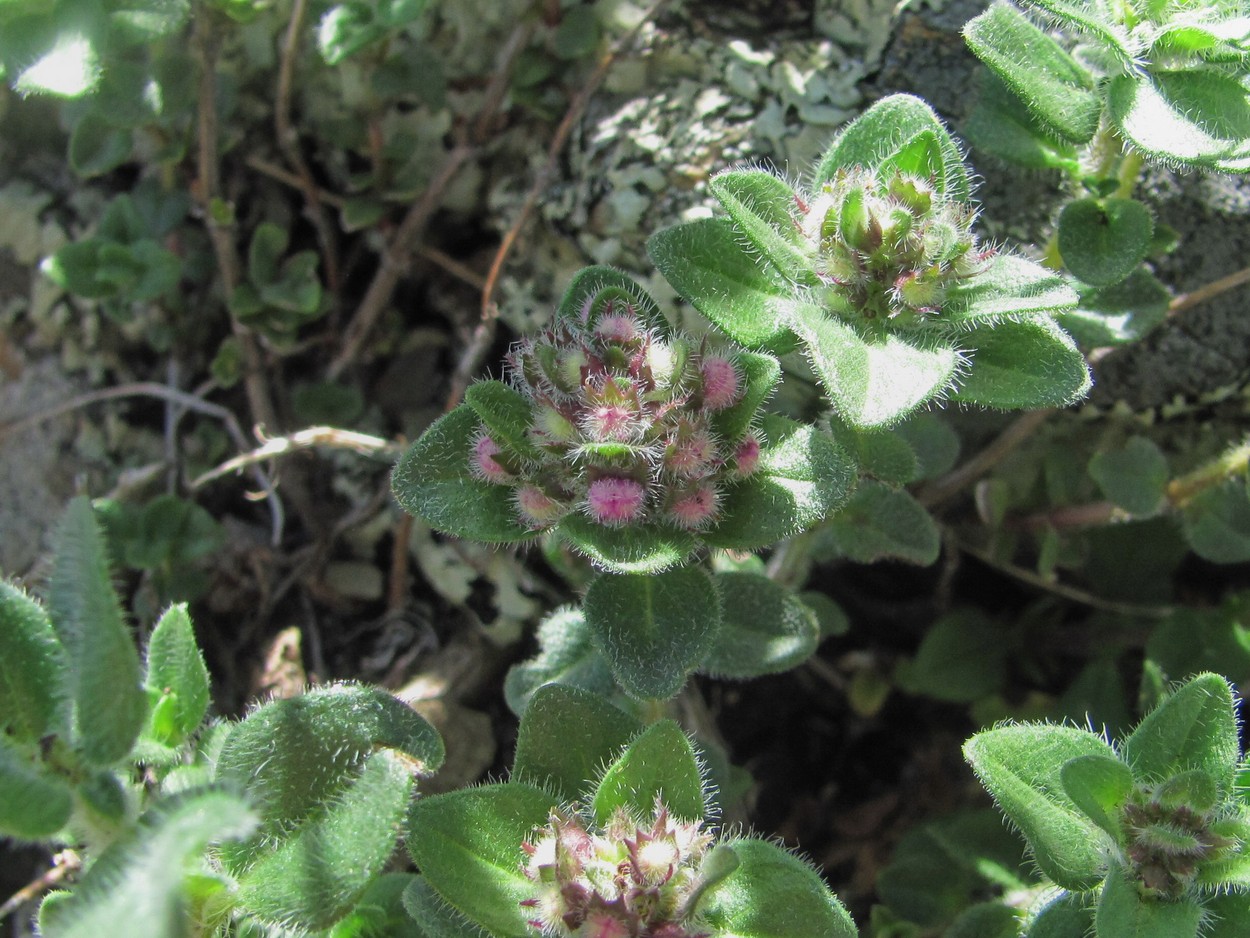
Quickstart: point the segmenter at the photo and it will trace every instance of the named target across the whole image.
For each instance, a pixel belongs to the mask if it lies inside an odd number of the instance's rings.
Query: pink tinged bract
[[[707,526],[716,516],[719,509],[719,495],[712,483],[702,483],[678,495],[669,505],[669,512],[674,522],[679,526],[688,530],[696,530]]]
[[[591,483],[587,490],[586,507],[592,519],[601,524],[614,527],[641,520],[645,509],[646,492],[644,486],[633,478],[605,477]]]
[[[734,457],[735,461],[735,470],[739,476],[745,477],[754,473],[758,467],[761,453],[761,442],[753,433],[747,435],[737,446]]]
[[[703,379],[703,403],[709,410],[718,411],[732,406],[740,397],[740,378],[737,368],[729,359],[719,356],[706,356],[701,363],[701,371]]]
[[[633,316],[621,314],[608,314],[600,318],[595,327],[595,333],[601,338],[608,341],[622,344],[634,341],[640,334],[637,320]]]
[[[505,484],[513,481],[513,475],[494,458],[501,452],[500,448],[489,435],[482,433],[474,440],[471,456],[471,468],[474,474],[485,481],[501,484]]]
[[[515,498],[517,509],[524,523],[533,528],[539,529],[548,527],[560,519],[566,512],[565,506],[559,501],[550,497],[535,485],[522,485],[516,489]]]

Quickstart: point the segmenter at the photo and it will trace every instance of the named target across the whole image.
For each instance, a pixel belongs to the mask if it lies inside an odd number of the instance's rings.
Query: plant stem
[[[492,81],[486,92],[485,101],[470,130],[447,155],[446,159],[417,202],[412,205],[381,255],[377,272],[344,331],[341,350],[327,368],[327,379],[334,380],[356,360],[372,330],[386,309],[396,287],[407,269],[409,257],[428,222],[439,206],[446,188],[484,140],[505,98],[512,65],[533,31],[533,24],[527,21],[517,26],[504,47]]]
[[[1247,438],[1214,460],[1185,475],[1171,481],[1167,486],[1166,495],[1169,504],[1175,508],[1182,508],[1203,492],[1238,476],[1245,476],[1250,468],[1250,438]]]
[[[216,258],[227,308],[241,278],[241,269],[233,238],[233,220],[225,225],[218,220],[220,197],[219,167],[217,143],[216,72],[220,41],[215,32],[211,15],[203,14],[195,18],[194,41],[201,58],[198,109],[198,183],[205,221]],[[253,333],[230,313],[230,323],[243,355],[245,388],[254,423],[274,429],[279,423],[266,381],[264,363]]]
[[[293,0],[288,26],[283,42],[275,101],[274,125],[277,142],[288,163],[296,173],[307,204],[306,214],[315,229],[321,248],[327,287],[330,294],[337,298],[341,288],[337,248],[333,230],[325,216],[319,191],[311,171],[299,148],[299,136],[290,119],[290,109],[296,59],[300,48],[300,39],[306,21],[307,0]]]
[[[1055,409],[1044,409],[1026,413],[1014,421],[990,444],[966,462],[945,476],[925,486],[916,493],[916,497],[922,506],[930,509],[953,496],[986,473],[1028,439],[1055,413]]]

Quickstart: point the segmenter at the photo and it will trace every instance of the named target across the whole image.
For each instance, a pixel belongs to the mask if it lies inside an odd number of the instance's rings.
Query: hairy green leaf
[[[1092,138],[1101,117],[1101,102],[1094,92],[1093,77],[1067,53],[1059,43],[1033,24],[1023,15],[1006,3],[997,3],[966,24],[963,33],[970,48],[1029,108],[1053,133],[1073,143],[1084,143]]]
[[[1135,776],[1140,780],[1163,781],[1181,772],[1198,769],[1208,773],[1223,788],[1230,787],[1240,755],[1238,731],[1232,691],[1226,678],[1211,672],[1189,680],[1148,715],[1123,743],[1123,753]]]
[[[240,905],[260,920],[283,925],[295,924],[308,929],[326,929],[348,913],[392,856],[414,787],[410,766],[397,754],[384,750],[365,755],[362,767],[350,785],[325,802],[323,810],[306,818],[277,843],[255,855],[245,870],[237,872]]]
[[[1062,766],[1060,775],[1066,794],[1089,818],[1118,842],[1123,842],[1123,832],[1120,820],[1120,814],[1133,789],[1133,775],[1128,766],[1120,760],[1103,755],[1091,754],[1073,758]]]
[[[847,324],[828,315],[819,306],[804,304],[792,308],[789,323],[806,347],[811,363],[832,403],[838,416],[854,427],[872,427],[895,423],[923,404],[945,393],[953,383],[961,357],[953,346],[934,339],[888,333],[878,337],[865,337]]]
[[[816,524],[845,503],[854,484],[855,463],[831,436],[815,428],[780,417],[768,417],[760,424],[765,436],[759,468],[755,474],[729,488],[723,498],[721,520],[701,538],[708,544],[730,550],[747,550],[767,546]]]
[[[547,822],[555,797],[544,790],[516,782],[465,789],[416,800],[410,808],[407,845],[424,878],[446,903],[499,938],[530,938],[529,916],[520,903],[534,895],[535,889],[523,872],[525,856],[521,847],[535,830]]]
[[[780,272],[758,261],[742,248],[740,232],[730,219],[714,218],[682,224],[654,233],[647,242],[648,252],[654,264],[678,293],[735,341],[750,348],[766,348],[779,354],[794,348],[793,338],[778,312],[789,305],[792,286]]]
[[[1087,394],[1092,382],[1088,365],[1072,340],[1050,317],[1036,317],[1022,321],[1001,323],[994,327],[975,329],[960,343],[972,359],[969,371],[952,395],[955,400],[1000,409],[1015,409],[1066,406],[1079,400]]]
[[[588,785],[642,728],[638,721],[599,696],[573,687],[549,684],[536,691],[522,717],[518,733],[512,778],[549,788],[564,802],[573,802],[588,794]]]
[[[705,893],[699,907],[716,934],[736,938],[854,938],[858,934],[850,915],[812,867],[778,845],[766,841],[744,839],[725,843],[737,855],[739,866]]]
[[[663,803],[673,817],[690,822],[702,822],[707,810],[707,800],[698,763],[689,739],[676,723],[670,720],[663,720],[643,730],[603,772],[590,802],[596,821],[605,827],[617,808],[624,808],[632,817],[647,818],[651,816],[658,802]]]
[[[585,617],[622,688],[637,698],[669,698],[680,690],[688,675],[708,653],[721,627],[721,603],[708,575],[695,566],[649,575],[602,575],[590,584],[583,603]]]
[[[20,742],[33,742],[50,732],[64,732],[68,715],[63,711],[71,692],[66,685],[71,682],[65,655],[53,626],[42,606],[15,586],[0,580],[0,736],[6,735]]]
[[[698,542],[693,534],[670,525],[653,523],[612,528],[596,522],[581,513],[570,513],[557,525],[556,530],[562,538],[600,567],[612,573],[627,574],[659,573],[684,562],[695,549]]]
[[[872,480],[862,482],[845,505],[818,534],[818,543],[823,550],[858,563],[871,563],[890,558],[926,566],[936,561],[940,550],[940,534],[932,517],[909,493]]]
[[[31,747],[18,747],[11,743],[0,733],[0,836],[11,837],[23,840],[35,840],[51,836],[61,829],[69,819],[73,804],[72,794],[68,784],[60,778],[40,768],[35,761]]]
[[[610,304],[625,303],[632,307],[647,327],[666,337],[671,334],[671,326],[649,293],[627,275],[611,267],[598,265],[581,269],[574,275],[559,304],[556,315],[577,322],[585,322],[591,326],[605,312]]]
[[[1041,870],[1063,888],[1083,891],[1095,885],[1104,876],[1104,857],[1097,828],[1064,791],[1060,774],[1064,762],[1087,754],[1115,758],[1115,752],[1105,741],[1091,732],[1063,726],[1042,724],[1021,724],[984,731],[973,736],[964,746],[964,755],[1005,815],[1024,835]]]
[[[1109,114],[1127,140],[1152,159],[1230,172],[1244,172],[1250,165],[1250,93],[1238,78],[1211,71],[1155,71],[1150,73],[1117,76],[1111,80],[1108,89]]]
[[[710,179],[709,188],[726,210],[737,227],[760,253],[762,257],[791,282],[811,285],[815,282],[810,244],[801,229],[798,218],[798,197],[789,184],[771,173],[757,169],[723,171]]]
[[[153,938],[185,938],[189,935],[186,896],[188,880],[201,869],[203,851],[209,844],[246,836],[256,825],[256,816],[237,793],[215,789],[198,789],[165,798],[141,817],[138,823],[98,857],[71,894],[41,915],[41,933],[49,938],[94,938],[115,933],[123,921],[127,930]]]
[[[579,607],[565,607],[555,611],[539,624],[537,636],[540,650],[537,655],[512,667],[507,674],[504,685],[505,698],[516,715],[523,716],[536,693],[545,685],[557,685],[575,688],[606,697],[617,689],[610,667],[596,645]]]
[[[262,826],[255,839],[222,852],[228,869],[241,871],[306,822],[323,816],[331,804],[344,798],[366,770],[368,756],[380,747],[396,751],[411,772],[427,774],[437,770],[445,757],[443,743],[436,731],[413,709],[382,689],[352,685],[325,685],[298,697],[274,700],[264,704],[231,730],[217,760],[217,778],[245,789],[261,814]]]
[[[141,686],[141,664],[111,581],[104,540],[88,499],[79,497],[71,502],[56,532],[53,569],[49,585],[48,612],[67,655],[76,715],[76,746],[86,760],[99,766],[109,766],[128,754],[146,718],[147,700]]]
[[[723,572],[715,575],[715,583],[720,592],[724,614],[723,626],[712,649],[700,666],[700,672],[728,678],[746,678],[790,670],[805,661],[815,650],[820,638],[820,628],[815,613],[793,592],[760,574],[745,572]]]
[[[838,170],[856,165],[875,171],[893,161],[919,137],[929,135],[936,140],[941,159],[940,170],[933,179],[937,191],[955,199],[966,200],[970,197],[971,188],[967,170],[963,163],[958,147],[932,109],[921,99],[910,95],[894,94],[879,100],[844,129],[819,161],[814,176],[817,185],[831,181]]]
[[[208,671],[196,642],[193,627],[185,604],[178,604],[167,610],[154,627],[147,649],[147,670],[144,684],[155,701],[149,716],[149,725],[153,735],[158,741],[171,745],[179,744],[198,728],[207,712],[210,701],[210,685]]]
[[[464,400],[479,417],[495,443],[525,459],[537,459],[540,455],[527,433],[532,420],[532,410],[529,400],[522,394],[503,382],[491,380],[473,383],[465,391]]]
[[[463,404],[430,426],[399,460],[392,475],[392,490],[400,507],[439,530],[458,536],[490,543],[507,543],[532,539],[535,534],[518,522],[512,500],[512,489],[473,478],[469,466],[470,451],[480,426],[480,418],[470,406]]]
[[[1095,286],[1108,286],[1122,281],[1135,270],[1147,254],[1153,232],[1153,219],[1148,208],[1136,200],[1124,198],[1084,198],[1067,203],[1060,212],[1058,223],[1058,245],[1066,266],[1078,279]]]
[[[1143,896],[1137,886],[1123,869],[1116,868],[1111,871],[1099,897],[1095,917],[1095,927],[1098,938],[1196,938],[1203,916],[1202,906],[1193,898],[1183,898],[1173,901],[1161,901]]]

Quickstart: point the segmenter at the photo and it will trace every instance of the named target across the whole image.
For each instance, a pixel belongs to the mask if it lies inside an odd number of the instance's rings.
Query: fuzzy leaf
[[[1084,397],[1091,386],[1091,377],[1087,363],[1071,338],[1048,317],[1037,317],[1017,322],[1004,322],[992,328],[977,328],[960,343],[972,358],[969,373],[951,396],[955,400],[1000,409],[1017,409],[1066,406]]]
[[[1058,725],[1022,724],[1002,727],[975,734],[964,746],[965,757],[1005,815],[1024,835],[1042,872],[1064,888],[1082,891],[1090,888],[1102,879],[1104,859],[1097,828],[1064,791],[1061,780],[1062,764],[1081,755],[1098,755],[1115,759],[1115,752],[1105,741],[1091,732]]]
[[[1186,539],[1195,552],[1204,559],[1218,563],[1240,563],[1250,560],[1250,494],[1242,480],[1233,480],[1203,492],[1186,505],[1182,519]]]
[[[796,215],[798,203],[796,193],[785,181],[763,169],[727,170],[714,176],[709,183],[709,188],[729,214],[737,227],[768,262],[790,281],[810,285],[815,283],[811,247],[801,229]]]
[[[539,624],[537,636],[540,650],[537,655],[512,667],[505,678],[504,691],[509,707],[518,716],[524,715],[533,697],[543,685],[557,685],[582,690],[604,697],[609,696],[617,689],[609,665],[598,648],[579,608],[567,607],[557,610]]]
[[[532,409],[526,397],[502,381],[480,381],[466,388],[464,400],[478,416],[495,443],[527,460],[540,458],[539,452],[530,439],[527,432],[532,422]]]
[[[952,288],[948,302],[940,315],[941,320],[962,326],[1027,314],[1059,312],[1074,306],[1079,300],[1078,295],[1061,275],[1027,259],[1007,253],[999,253],[990,258],[984,270],[966,282]]]
[[[793,592],[760,574],[744,572],[725,572],[716,575],[715,581],[721,595],[725,619],[714,647],[698,668],[702,672],[720,677],[747,678],[790,670],[805,661],[815,650],[820,638],[820,628],[815,613]]]
[[[1050,901],[1039,911],[1025,934],[1024,938],[1084,938],[1093,933],[1093,913],[1083,895],[1070,893],[1063,893]]]
[[[963,32],[970,49],[1028,105],[1033,114],[1058,136],[1077,144],[1089,141],[1097,129],[1101,113],[1101,102],[1093,90],[1093,78],[1059,43],[1033,24],[1022,14],[1006,3],[997,3],[965,25]]]
[[[367,758],[380,748],[393,749],[405,760],[408,771],[428,774],[440,768],[444,757],[443,742],[435,730],[413,709],[382,689],[352,685],[327,685],[293,698],[273,700],[263,705],[230,731],[217,761],[217,778],[245,789],[261,814],[262,826],[255,839],[222,852],[227,868],[236,872],[246,868],[303,823],[323,816],[330,804],[345,797],[366,770]],[[370,772],[383,772],[376,766]]]
[[[685,223],[655,233],[647,241],[647,250],[654,264],[678,293],[736,342],[751,348],[767,348],[779,354],[794,348],[793,337],[777,312],[791,303],[790,294],[793,287],[780,272],[759,262],[742,248],[740,232],[730,219],[714,218]]]
[[[961,129],[973,147],[1016,165],[1033,169],[1059,169],[1072,176],[1078,176],[1080,169],[1074,144],[1055,139],[1041,128],[1027,106],[989,69],[981,73],[977,103]]]
[[[68,821],[73,807],[72,793],[68,785],[60,778],[40,770],[30,755],[10,743],[4,735],[0,733],[0,836],[28,840],[47,838],[59,831]]]
[[[1121,811],[1133,789],[1133,776],[1131,770],[1121,760],[1101,755],[1085,755],[1070,760],[1062,766],[1060,775],[1066,794],[1091,820],[1118,842],[1123,841],[1123,832],[1119,819]]]
[[[70,137],[68,152],[69,165],[78,176],[89,178],[110,172],[128,159],[133,147],[133,135],[129,129],[118,127],[93,111],[88,111],[76,122]]]
[[[34,742],[49,732],[64,731],[63,723],[66,716],[62,711],[70,690],[64,685],[70,681],[64,653],[53,626],[42,606],[11,583],[0,581],[0,734],[21,742]]]
[[[1061,211],[1058,222],[1058,245],[1066,266],[1078,279],[1095,286],[1108,286],[1122,281],[1135,270],[1147,254],[1153,232],[1153,219],[1148,208],[1136,200],[1124,198],[1084,198],[1067,203]]]
[[[1119,345],[1137,341],[1165,319],[1171,296],[1158,278],[1142,267],[1138,267],[1124,280],[1111,286],[1098,288],[1077,284],[1080,299],[1077,309],[1061,312],[1055,316],[1061,327],[1072,336],[1083,349]]]
[[[1207,672],[1188,681],[1147,716],[1124,742],[1122,749],[1126,760],[1139,780],[1163,781],[1181,772],[1198,769],[1208,773],[1224,789],[1230,787],[1240,754],[1235,707],[1231,689],[1225,677]]]
[[[210,685],[208,671],[196,642],[193,628],[185,604],[178,604],[167,610],[154,627],[148,646],[145,685],[156,701],[151,710],[149,726],[155,739],[169,745],[178,745],[198,728],[210,705]]]
[[[1098,938],[1195,938],[1203,918],[1203,909],[1194,898],[1184,898],[1174,901],[1160,901],[1142,896],[1136,885],[1122,869],[1113,869],[1108,877],[1099,898],[1095,918],[1095,927]]]
[[[435,892],[423,876],[414,876],[412,881],[405,890],[402,899],[403,905],[413,923],[420,923],[417,938],[465,938],[466,933],[473,934],[475,929],[467,920]],[[391,938],[391,934],[387,932],[377,938]]]
[[[894,159],[920,136],[930,133],[937,142],[941,155],[941,170],[934,180],[936,190],[958,200],[968,200],[971,190],[968,174],[957,146],[931,108],[920,98],[903,94],[886,96],[874,104],[842,131],[818,163],[814,176],[816,186],[832,180],[839,169],[859,165],[875,171]]]
[[[1010,648],[1007,631],[1000,625],[989,620],[978,610],[969,609],[945,614],[927,629],[914,658],[900,663],[895,675],[896,682],[905,691],[955,703],[970,703],[1001,690],[1006,676],[1006,663]]]
[[[917,470],[913,481],[935,479],[950,471],[958,460],[960,449],[960,438],[943,416],[935,413],[918,412],[892,429],[891,433],[904,439],[913,453],[917,463]]]
[[[549,684],[536,691],[521,720],[511,778],[551,789],[564,802],[572,802],[586,796],[589,782],[598,776],[603,765],[609,764],[642,728],[638,721],[599,696],[573,687]]]
[[[701,822],[708,811],[702,777],[691,742],[676,723],[670,720],[662,720],[643,731],[603,772],[590,803],[596,820],[601,825],[606,825],[617,808],[622,806],[634,817],[650,817],[658,799],[674,817],[689,822]]]
[[[463,404],[430,426],[399,460],[392,475],[392,490],[400,507],[439,530],[458,536],[490,543],[508,543],[531,539],[535,534],[517,521],[510,487],[480,481],[472,476],[469,466],[470,451],[481,421],[477,414],[468,404]]]
[[[49,938],[95,938],[116,933],[120,922],[130,933],[158,938],[182,938],[189,934],[186,901],[187,882],[208,844],[248,835],[257,820],[245,801],[235,793],[214,789],[198,789],[164,798],[97,858],[69,896],[41,914],[41,934]]]
[[[710,545],[732,550],[748,550],[767,546],[818,523],[845,503],[854,483],[854,462],[830,436],[814,428],[780,417],[767,417],[761,425],[765,437],[759,468],[755,474],[727,490],[722,502],[723,511],[720,521],[701,538]]]
[[[665,699],[674,695],[684,684],[687,676],[707,654],[721,626],[721,603],[710,578],[698,567],[690,567],[649,575],[602,575],[592,582],[582,603],[585,617],[622,688],[633,697]]]
[[[1119,507],[1135,516],[1149,516],[1158,510],[1163,500],[1169,476],[1168,461],[1158,446],[1146,437],[1134,436],[1127,440],[1122,447],[1094,454],[1089,463],[1088,471],[1107,497]]]
[[[652,523],[614,528],[599,524],[579,513],[571,513],[560,522],[556,530],[563,539],[601,568],[614,573],[627,574],[658,573],[684,562],[698,544],[693,534],[669,525]]]
[[[862,336],[849,325],[828,315],[816,305],[804,304],[793,307],[789,323],[806,347],[811,363],[839,417],[854,427],[882,426],[896,422],[924,403],[941,395],[952,386],[959,363],[959,355],[953,346],[914,336],[904,337],[893,332],[873,339]]]
[[[431,938],[425,922],[410,914],[404,900],[405,894],[420,882],[420,878],[412,873],[389,872],[382,875],[372,881],[349,914],[334,925],[325,938]]]
[[[663,336],[671,335],[671,326],[650,294],[625,273],[610,267],[598,265],[581,269],[576,273],[561,299],[555,315],[577,322],[593,325],[610,303],[628,303],[647,326]]]
[[[547,823],[550,811],[555,805],[553,795],[534,786],[513,782],[480,786],[419,799],[410,807],[407,845],[426,882],[451,906],[499,938],[529,938],[532,934],[526,911],[519,903],[533,896],[536,890],[523,873],[524,857],[521,847],[535,829]]]
[[[703,895],[699,908],[716,935],[726,938],[855,938],[858,933],[848,912],[809,865],[776,844],[754,839],[727,842],[739,860],[737,868]]]
[[[141,686],[141,664],[111,581],[103,536],[96,522],[90,502],[81,496],[70,503],[56,533],[48,606],[49,615],[67,655],[77,724],[76,746],[86,760],[98,766],[110,766],[128,754],[146,718],[147,700]]]
[[[1133,58],[1132,43],[1124,27],[1112,17],[1105,2],[1092,3],[1087,0],[1024,0],[1028,5],[1042,10],[1069,27],[1094,37],[1101,46],[1124,63],[1131,62]]]
[[[1247,141],[1250,137],[1250,93],[1238,78],[1211,71],[1156,72],[1120,76],[1111,79],[1108,91],[1108,107],[1111,118],[1128,141],[1152,159],[1231,172],[1243,172],[1250,167]]]
[[[860,484],[847,503],[818,534],[821,547],[854,562],[867,564],[890,558],[926,566],[936,561],[941,547],[940,533],[929,513],[908,493],[873,480],[866,480]]]
[[[300,824],[274,848],[261,854],[238,876],[240,906],[263,921],[284,925],[295,923],[307,929],[326,929],[349,912],[395,851],[396,834],[404,820],[413,789],[412,773],[401,757],[386,750],[370,753],[352,784],[324,805],[324,810]]]

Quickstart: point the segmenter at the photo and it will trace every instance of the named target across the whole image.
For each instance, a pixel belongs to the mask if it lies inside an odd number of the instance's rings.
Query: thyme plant
[[[722,825],[734,772],[722,747],[676,722],[692,676],[743,680],[796,669],[850,624],[833,598],[805,587],[808,568],[821,559],[935,561],[946,533],[908,484],[944,481],[960,447],[945,406],[999,412],[1068,407],[1091,389],[1087,350],[1137,341],[1166,315],[1168,291],[1148,267],[1173,241],[1136,191],[1147,163],[1229,173],[1250,170],[1249,20],[1241,3],[1028,1],[1046,27],[1001,1],[966,25],[967,43],[990,70],[966,133],[979,150],[1058,174],[1066,195],[1049,242],[1029,252],[981,236],[970,160],[936,112],[914,95],[887,95],[845,126],[797,183],[764,168],[720,168],[707,182],[723,213],[653,232],[647,245],[656,269],[708,322],[688,331],[631,276],[605,265],[581,269],[540,327],[511,344],[499,379],[477,381],[398,458],[390,483],[398,505],[443,536],[536,549],[566,602],[538,624],[536,654],[510,669],[501,692],[520,723],[507,779],[426,795],[421,786],[446,758],[442,736],[407,704],[382,688],[343,682],[256,704],[237,721],[212,716],[209,675],[186,604],[206,591],[192,566],[223,536],[211,516],[171,494],[141,508],[75,498],[54,534],[52,570],[40,597],[0,582],[0,835],[60,850],[75,878],[42,899],[37,928],[51,938],[133,933],[163,938],[277,936],[460,938],[853,938],[856,924],[811,863],[771,840]],[[893,689],[970,707],[979,726],[963,754],[1031,854],[1032,868],[988,811],[931,822],[900,841],[865,927],[874,938],[978,935],[997,938],[1232,938],[1250,930],[1250,767],[1239,743],[1234,678],[1250,673],[1243,600],[1213,609],[1169,609],[1133,661],[1145,718],[1121,739],[1050,719],[1065,701],[1008,694],[1009,672],[1044,673],[1026,646],[1033,611],[1006,627],[978,610],[955,609],[932,623],[913,655],[887,675],[866,666],[847,685],[848,706],[871,717]],[[106,200],[92,229],[56,247],[41,265],[48,282],[160,351],[210,307],[222,320],[208,373],[214,387],[242,383],[257,423],[278,415],[264,394],[264,362],[299,353],[347,288],[322,198],[285,111],[274,121],[313,230],[296,237],[290,211],[236,204],[218,177],[219,117],[244,118],[237,86],[214,83],[223,36],[253,56],[278,30],[268,4],[244,0],[29,3],[0,3],[0,71],[17,94],[63,99],[70,169],[84,179],[120,179],[134,162],[147,178]],[[1178,523],[1184,549],[1217,563],[1250,559],[1247,443],[1220,439],[1218,453],[1168,453],[1140,432],[1085,447],[1078,430],[1037,460],[1001,470],[974,493],[994,560],[1039,529],[1033,581],[1050,586],[1065,561],[1064,525]],[[364,104],[345,142],[319,127],[343,232],[417,231],[429,216],[387,217],[430,181],[416,140],[393,129],[418,103],[452,94],[419,42],[426,0],[320,4],[313,75],[341,69]],[[597,52],[602,4],[530,4],[524,17],[550,41],[516,66],[515,99],[545,115],[548,76]],[[1127,731],[1123,662],[1104,654],[1082,668],[1068,714],[1086,718],[1113,693]],[[111,578],[108,538],[121,561],[154,577],[136,612],[157,622],[138,650]],[[413,246],[395,237],[368,295],[389,297],[397,258]],[[355,351],[387,300],[347,328]],[[193,193],[176,185],[193,142],[198,148]],[[1105,501],[1072,509],[1069,492],[1100,494]],[[1038,513],[1007,523],[1045,489]]]

